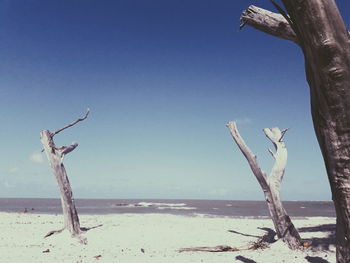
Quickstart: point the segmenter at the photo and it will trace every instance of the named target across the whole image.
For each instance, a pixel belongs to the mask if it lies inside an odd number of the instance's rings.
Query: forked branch
[[[276,152],[273,152],[270,148],[269,151],[275,160],[271,173],[267,175],[263,172],[256,161],[256,157],[250,150],[241,137],[237,129],[235,122],[229,122],[226,126],[228,127],[233,138],[236,143],[246,158],[255,176],[262,187],[269,211],[275,227],[278,238],[282,238],[284,242],[286,242],[290,248],[297,249],[301,243],[301,239],[297,231],[291,221],[284,208],[280,198],[280,187],[283,177],[287,161],[287,151],[283,139],[286,130],[282,130],[275,128],[271,129],[267,128],[263,130],[267,138],[274,144]]]
[[[267,128],[263,130],[267,138],[272,142],[275,147],[276,152],[274,154],[270,148],[269,151],[275,160],[275,162],[270,175],[268,176],[270,177],[274,177],[275,182],[277,180],[278,184],[280,184],[284,174],[285,168],[287,164],[287,150],[285,146],[285,144],[283,140],[283,137],[288,129],[281,130],[276,127],[271,129]]]

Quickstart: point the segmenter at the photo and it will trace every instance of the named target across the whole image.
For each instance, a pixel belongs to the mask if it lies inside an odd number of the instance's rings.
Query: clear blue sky
[[[44,129],[56,130],[84,114],[87,107],[92,110],[88,119],[56,136],[55,141],[59,146],[78,141],[80,146],[65,158],[65,164],[76,198],[148,198],[245,199],[263,200],[263,194],[245,159],[234,143],[225,125],[228,120],[236,120],[241,134],[254,152],[266,172],[270,171],[273,161],[266,149],[271,146],[261,130],[266,127],[290,128],[284,139],[290,154],[282,189],[282,199],[287,200],[330,200],[331,196],[323,162],[313,130],[310,112],[308,87],[305,79],[303,57],[299,48],[292,43],[269,36],[248,27],[238,31],[240,12],[252,3],[273,10],[269,1],[224,0],[13,0],[0,0],[0,137],[2,143],[0,173],[0,197],[59,197],[56,182],[40,145],[39,132]],[[338,1],[348,26],[350,19],[348,1]]]

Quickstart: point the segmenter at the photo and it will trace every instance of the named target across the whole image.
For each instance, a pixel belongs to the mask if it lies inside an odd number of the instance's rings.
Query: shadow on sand
[[[317,257],[306,256],[305,259],[309,261],[307,262],[314,263],[330,263],[330,262],[320,257],[315,256]]]
[[[257,228],[266,232],[267,233],[262,236],[259,236],[247,234],[233,230],[229,230],[227,231],[236,234],[237,234],[248,237],[254,237],[258,239],[260,239],[260,238],[265,242],[270,243],[270,244],[275,242],[276,240],[275,241],[276,232],[270,228],[265,227],[261,228]]]
[[[298,229],[299,233],[314,232],[325,232],[327,233],[326,237],[318,238],[317,237],[303,240],[304,241],[311,241],[311,249],[319,251],[329,251],[331,246],[335,246],[335,234],[336,224],[323,224],[323,225],[308,227],[303,227]],[[257,228],[266,231],[266,233],[263,237],[261,236],[252,235],[233,230],[228,230],[228,232],[248,237],[261,238],[268,243],[273,243],[277,240],[275,240],[276,233],[273,229],[269,228]],[[316,256],[306,256],[305,258],[308,262],[313,263],[330,263],[330,262],[320,257]],[[258,263],[251,259],[241,256],[236,256],[236,259],[245,263]]]
[[[299,233],[314,232],[326,232],[327,234],[326,236],[321,238],[316,238],[318,237],[302,240],[311,242],[311,249],[319,251],[329,251],[331,246],[335,246],[335,236],[336,224],[323,224],[323,225],[308,227],[304,227],[298,228]],[[260,236],[252,235],[233,230],[228,230],[228,232],[248,237],[253,237],[258,239],[260,238],[264,241],[268,243],[273,243],[277,240],[275,240],[276,233],[273,229],[269,228],[257,228],[266,231],[266,235]],[[308,262],[313,263],[330,263],[330,262],[320,257],[316,256],[306,256],[305,258]],[[236,256],[236,259],[245,263],[258,263],[251,259],[241,256]]]
[[[80,230],[84,232],[86,232],[93,229],[98,228],[103,226],[103,224],[101,224],[96,226],[90,227],[81,227]]]
[[[312,249],[321,251],[325,251],[330,250],[330,246],[334,246],[335,244],[335,233],[336,225],[334,224],[325,224],[323,225],[316,226],[310,227],[303,227],[298,229],[299,233],[312,232],[327,232],[327,236],[325,237],[319,238],[315,238],[307,239],[307,241],[311,241],[312,242],[311,247]],[[324,261],[311,261],[314,262],[320,262],[322,263]]]
[[[239,260],[245,263],[257,263],[257,262],[248,258],[241,256],[236,256],[236,258],[234,259]]]

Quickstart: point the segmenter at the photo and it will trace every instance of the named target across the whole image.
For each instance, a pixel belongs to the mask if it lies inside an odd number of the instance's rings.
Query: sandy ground
[[[145,263],[150,262],[175,263],[188,263],[192,262],[205,263],[224,263],[228,262],[261,263],[265,262],[274,263],[288,262],[335,263],[334,229],[335,219],[318,217],[306,218],[294,218],[293,222],[299,230],[302,238],[313,241],[312,246],[306,249],[291,251],[280,241],[269,244],[269,248],[256,250],[245,250],[233,252],[178,252],[179,248],[192,247],[226,245],[234,247],[245,248],[262,236],[274,228],[270,219],[241,219],[225,217],[191,216],[193,217],[162,214],[132,214],[110,215],[80,215],[81,226],[88,229],[83,235],[88,241],[86,245],[82,244],[75,238],[71,238],[67,231],[49,237],[43,238],[49,231],[61,228],[63,221],[62,215],[50,215],[22,213],[0,213],[0,263],[30,262],[37,263],[87,263],[91,262],[108,263],[130,263],[134,262]]]

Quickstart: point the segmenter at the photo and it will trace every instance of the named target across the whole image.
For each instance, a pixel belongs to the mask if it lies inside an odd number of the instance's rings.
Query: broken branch
[[[279,14],[251,5],[247,9],[243,11],[240,19],[242,23],[247,24],[258,30],[280,38],[293,41],[293,42],[298,43],[297,37],[294,31],[287,21],[283,16],[284,15]]]
[[[299,44],[298,38],[291,25],[287,20],[282,14],[278,14],[262,8],[256,6],[252,5],[242,12],[240,20],[241,20],[243,26],[247,24],[252,27],[258,30],[276,37],[291,41]],[[285,15],[289,18],[289,16],[283,11]],[[348,31],[348,32],[350,36],[350,32]]]
[[[182,248],[177,251],[182,252],[191,252],[189,251],[195,252],[199,252],[197,251],[204,252],[226,252],[235,251],[239,251],[240,249],[233,247],[225,245],[218,245],[220,246],[210,247],[198,247],[186,248]]]
[[[74,150],[78,145],[78,143],[76,142],[71,142],[73,143],[69,146],[62,146],[56,149],[60,151],[62,155],[65,155]]]

